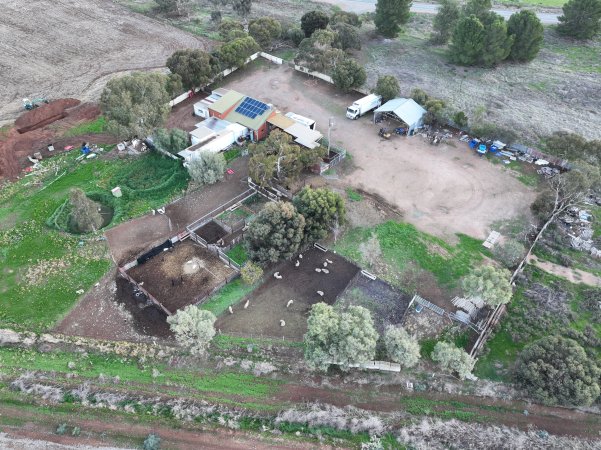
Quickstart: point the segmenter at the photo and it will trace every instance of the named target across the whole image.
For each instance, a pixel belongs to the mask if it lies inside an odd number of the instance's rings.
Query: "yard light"
[[[328,156],[330,152],[331,140],[331,129],[335,126],[334,117],[330,117],[329,119],[328,130]]]

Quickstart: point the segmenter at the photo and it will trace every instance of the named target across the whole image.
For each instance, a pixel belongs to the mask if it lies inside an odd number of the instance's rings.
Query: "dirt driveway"
[[[46,96],[52,99],[72,96],[84,101],[89,100],[96,101],[106,82],[116,74],[134,70],[145,70],[163,67],[167,58],[178,48],[207,48],[209,42],[140,14],[134,13],[110,0],[33,0],[25,2],[21,0],[2,0],[2,20],[0,26],[0,49],[3,56],[1,64],[2,80],[0,84],[0,124],[13,120],[22,109],[21,98]]]
[[[283,112],[291,111],[316,119],[318,130],[327,135],[328,117],[335,117],[335,127],[332,131],[332,141],[349,150],[356,169],[341,180],[353,187],[377,194],[403,211],[406,220],[426,232],[450,239],[458,232],[484,239],[490,230],[488,225],[497,220],[508,219],[526,211],[535,197],[535,192],[518,181],[516,177],[504,169],[474,155],[465,143],[453,140],[453,145],[431,146],[418,136],[410,138],[395,136],[388,141],[380,139],[377,134],[379,126],[372,123],[370,114],[355,122],[344,117],[346,107],[361,95],[344,95],[326,83],[311,80],[287,67],[263,62],[258,66],[236,73],[227,80],[226,86],[273,104]]]

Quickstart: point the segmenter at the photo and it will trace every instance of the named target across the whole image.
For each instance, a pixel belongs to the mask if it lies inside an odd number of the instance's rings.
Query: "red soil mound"
[[[48,104],[44,104],[21,115],[15,122],[15,127],[19,133],[25,133],[47,125],[55,121],[63,118],[67,116],[66,109],[71,108],[80,104],[80,100],[69,98],[53,101]]]

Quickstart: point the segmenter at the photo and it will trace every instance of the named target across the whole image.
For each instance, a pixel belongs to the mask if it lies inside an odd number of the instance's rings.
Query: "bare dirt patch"
[[[235,271],[226,265],[212,253],[190,240],[187,240],[176,244],[169,250],[155,256],[146,262],[138,265],[129,270],[128,274],[139,283],[166,308],[173,313],[185,306],[192,304],[212,292],[215,287],[233,275]]]
[[[109,0],[34,0],[25,3],[19,0],[7,0],[2,2],[2,27],[3,81],[0,85],[0,123],[13,120],[22,109],[21,98],[45,96],[51,99],[75,97],[83,101],[97,100],[103,87],[110,78],[118,74],[134,70],[145,70],[163,67],[167,58],[178,48],[207,48],[209,42],[140,14],[133,13],[124,7]]]
[[[431,146],[419,136],[411,137],[395,136],[388,141],[377,138],[380,124],[374,125],[369,114],[357,121],[347,120],[344,115],[347,106],[357,99],[358,95],[342,94],[327,83],[317,82],[308,83],[308,78],[285,66],[266,65],[262,63],[233,74],[224,85],[242,92],[251,93],[256,97],[273,104],[282,111],[292,111],[316,119],[318,129],[325,133],[329,117],[335,117],[335,126],[332,132],[332,141],[350,152],[355,169],[341,179],[342,183],[377,195],[404,213],[404,219],[425,232],[452,239],[457,232],[485,239],[492,222],[513,217],[527,210],[535,195],[534,191],[518,181],[515,176],[503,168],[475,155],[466,144],[457,141],[455,147],[448,145]],[[271,87],[276,80],[277,89]]]
[[[233,308],[234,314],[224,313],[215,324],[216,328],[226,333],[231,332],[249,335],[260,335],[274,337],[282,337],[296,341],[301,340],[307,328],[306,323],[308,313],[312,305],[319,302],[333,304],[360,268],[328,250],[326,253],[314,248],[302,253],[303,258],[299,258],[299,267],[295,267],[296,260],[283,262],[265,271],[266,281],[257,289]],[[330,273],[316,272],[316,268],[322,269],[327,258],[333,263],[326,266]],[[283,279],[276,279],[273,274],[278,271]],[[246,300],[250,301],[248,308],[244,310],[243,306]],[[285,327],[280,326],[280,319],[285,321]],[[286,307],[289,300],[293,300],[292,306]],[[323,296],[318,295],[317,291],[323,292]]]

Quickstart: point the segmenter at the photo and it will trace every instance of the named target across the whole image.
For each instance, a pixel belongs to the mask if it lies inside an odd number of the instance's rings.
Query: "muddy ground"
[[[265,271],[265,281],[262,285],[233,307],[234,314],[224,313],[216,322],[215,327],[226,334],[231,332],[247,335],[281,337],[295,341],[300,341],[307,330],[306,322],[308,313],[312,305],[319,302],[333,304],[360,268],[331,252],[324,252],[312,247],[301,254],[304,257],[283,262]],[[315,272],[316,268],[323,269],[327,258],[334,263],[327,265],[328,274]],[[277,271],[283,279],[276,279],[274,275]],[[242,308],[248,299],[250,304],[247,309]],[[280,319],[285,321],[285,327],[280,326]],[[290,307],[286,306],[289,300],[294,300]],[[294,267],[297,260],[299,261],[299,267]],[[318,295],[317,291],[323,292],[323,296]]]
[[[490,231],[490,223],[523,214],[535,197],[535,191],[517,180],[518,175],[475,155],[466,144],[456,140],[431,147],[422,137],[393,136],[389,141],[378,138],[379,124],[373,124],[369,114],[354,122],[344,117],[346,107],[358,98],[357,94],[342,94],[331,86],[297,73],[286,66],[277,66],[263,61],[227,78],[224,86],[246,93],[252,93],[257,98],[274,105],[283,112],[292,111],[317,120],[317,129],[327,135],[328,117],[334,117],[335,125],[331,133],[333,142],[348,150],[352,157],[353,170],[339,181],[356,188],[373,193],[402,212],[405,220],[413,224],[423,231],[452,240],[458,232],[485,239]]]
[[[3,37],[0,46],[3,58],[1,63],[3,78],[0,88],[0,123],[14,120],[22,110],[22,97],[34,98],[44,96],[50,99],[74,97],[84,101],[97,100],[106,82],[114,76],[134,70],[147,70],[163,67],[167,58],[178,48],[208,48],[208,40],[197,37],[140,14],[133,13],[128,9],[109,0],[34,0],[26,2],[19,0],[4,0],[2,4],[2,23],[0,31]]]
[[[212,292],[215,287],[227,281],[235,272],[211,252],[190,240],[186,240],[175,244],[170,250],[160,253],[149,260],[130,269],[127,273],[138,283],[143,283],[143,288],[158,300],[171,314],[186,306],[197,302]]]

